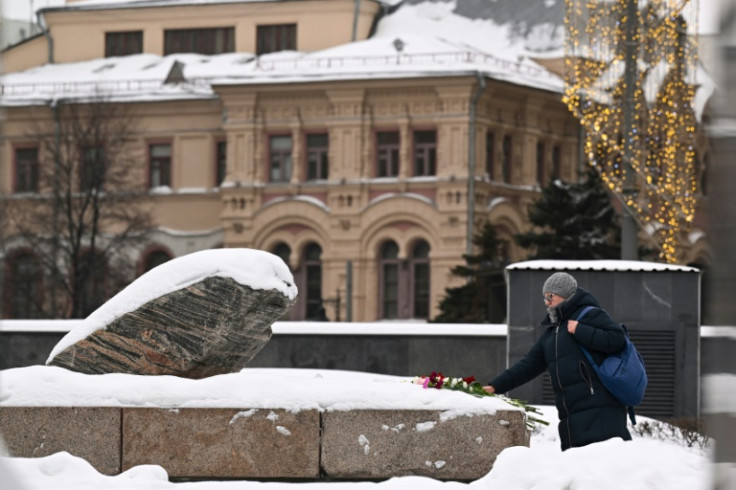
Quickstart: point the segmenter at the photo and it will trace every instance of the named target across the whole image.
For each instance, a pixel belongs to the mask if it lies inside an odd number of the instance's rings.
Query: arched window
[[[273,248],[272,253],[282,259],[288,266],[290,261],[291,249],[287,244],[283,243],[279,243]]]
[[[4,293],[5,317],[15,319],[31,319],[43,317],[41,309],[43,284],[41,267],[38,259],[32,252],[22,251],[9,257],[4,284]]]
[[[412,251],[410,263],[411,280],[412,302],[411,309],[413,318],[421,318],[425,319],[429,317],[430,280],[429,245],[426,241],[422,240],[416,243]]]
[[[398,247],[396,243],[392,241],[387,241],[381,246],[380,253],[379,271],[380,279],[380,306],[379,317],[386,319],[400,318],[399,303],[400,305],[400,262],[398,258]]]
[[[144,268],[143,272],[146,272],[168,261],[172,258],[169,253],[163,250],[155,250],[147,254],[144,261]]]
[[[299,293],[297,300],[297,306],[296,306],[285,313],[281,318],[281,320],[289,321],[289,320],[293,321],[298,320],[303,318],[303,314],[300,319],[299,306],[302,302],[302,298],[303,290],[296,274],[294,274],[294,279],[298,289]],[[279,257],[291,270],[290,262],[291,250],[290,246],[283,242],[280,242],[271,249],[271,253]]]
[[[430,303],[430,267],[429,256],[430,246],[425,240],[418,240],[411,249],[408,260],[399,260],[399,247],[394,241],[390,240],[382,244],[379,250],[379,308],[378,317],[384,319],[397,319],[412,318],[425,319],[429,317]]]
[[[311,243],[305,249],[303,262],[304,266],[303,268],[305,276],[304,279],[305,302],[306,308],[305,318],[309,320],[318,320],[323,317],[322,280],[322,264],[321,259],[322,249],[317,243]]]

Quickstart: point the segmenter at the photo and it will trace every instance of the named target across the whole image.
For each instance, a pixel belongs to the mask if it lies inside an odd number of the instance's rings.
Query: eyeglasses
[[[548,293],[543,295],[543,298],[545,302],[551,302],[553,299],[555,295],[554,293]]]

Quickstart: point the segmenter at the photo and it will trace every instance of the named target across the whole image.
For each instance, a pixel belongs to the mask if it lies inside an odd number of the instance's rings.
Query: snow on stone
[[[289,436],[292,434],[291,433],[286,427],[282,426],[278,425],[280,426],[276,426],[276,428],[277,432],[285,436]]]
[[[241,418],[249,418],[257,412],[257,410],[253,409],[252,409],[245,411],[241,411],[237,413],[233,416],[229,422],[229,425],[231,425]]]
[[[383,424],[381,428],[385,431],[389,431],[389,430],[395,433],[398,433],[405,428],[405,424],[399,424],[395,427],[391,427],[385,424]]]
[[[479,414],[493,415],[499,410],[521,410],[496,397],[478,398],[461,392],[446,390],[426,389],[402,377],[349,371],[275,368],[247,368],[237,372],[196,380],[167,376],[140,376],[118,373],[91,376],[52,366],[31,366],[0,371],[0,406],[58,406],[75,407],[106,406],[110,407],[221,408],[284,410],[295,413],[303,410],[338,411],[361,409],[455,411],[468,415]],[[275,421],[275,413],[268,419]]]
[[[434,429],[437,423],[436,421],[427,421],[429,422],[424,422],[416,424],[415,429],[417,433],[426,432],[431,430]]]
[[[367,437],[363,434],[361,434],[358,439],[358,441],[359,445],[363,447],[364,453],[366,455],[368,455],[370,451],[370,443]]]

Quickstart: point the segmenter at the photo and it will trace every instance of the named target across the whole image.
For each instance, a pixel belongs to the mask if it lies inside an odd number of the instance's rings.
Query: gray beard
[[[556,308],[552,307],[548,307],[547,310],[549,316],[552,323],[557,323],[558,321],[557,315]]]

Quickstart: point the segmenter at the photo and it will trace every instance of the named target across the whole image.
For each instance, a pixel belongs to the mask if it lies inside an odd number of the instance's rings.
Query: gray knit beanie
[[[551,275],[545,282],[543,286],[543,294],[548,293],[553,293],[561,296],[566,299],[570,298],[577,290],[577,282],[570,274],[563,272],[558,272]]]

